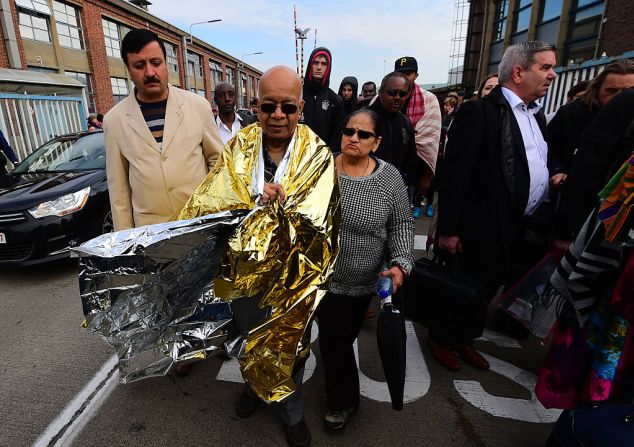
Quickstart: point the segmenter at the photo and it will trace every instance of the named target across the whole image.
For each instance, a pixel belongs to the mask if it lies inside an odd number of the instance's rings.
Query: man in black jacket
[[[532,41],[509,46],[505,52],[499,66],[499,86],[481,100],[463,103],[449,129],[445,152],[444,167],[439,198],[439,249],[454,255],[459,254],[460,264],[463,272],[477,279],[483,287],[482,299],[446,317],[445,323],[430,329],[430,342],[434,356],[449,370],[458,370],[461,366],[452,349],[456,350],[465,361],[481,369],[489,369],[489,364],[472,346],[472,341],[483,333],[487,304],[499,287],[507,281],[510,267],[516,258],[524,253],[516,248],[523,242],[526,221],[537,209],[548,193],[547,145],[544,139],[546,119],[536,100],[545,95],[556,74],[553,70],[555,63],[555,48],[549,43]]]
[[[592,210],[598,202],[598,194],[626,160],[634,147],[634,88],[627,88],[602,108],[582,136],[580,146],[573,159],[572,166],[563,188],[559,208],[555,217],[555,224],[553,232],[555,247],[564,251],[574,239]]]
[[[340,151],[339,147],[333,147],[337,140],[337,133],[344,117],[343,106],[343,100],[329,86],[332,64],[332,59],[330,51],[323,47],[318,47],[311,53],[308,63],[306,74],[304,78],[303,97],[305,104],[302,117],[300,123],[308,125],[334,151]]]
[[[355,76],[346,76],[342,81],[339,88],[338,95],[342,98],[344,107],[344,117],[351,113],[355,111],[359,108],[357,95],[358,93],[358,82]]]
[[[623,90],[634,86],[634,62],[629,60],[621,60],[608,64],[601,73],[591,80],[580,98],[572,100],[558,109],[555,115],[547,125],[547,140],[549,148],[549,158],[552,165],[550,169],[561,174],[556,178],[562,183],[571,167],[574,156],[582,141],[582,134],[589,126],[599,111],[604,107]]]
[[[381,83],[377,100],[369,108],[379,114],[383,120],[383,126],[381,135],[382,139],[380,144],[375,153],[377,157],[395,166],[401,174],[406,185],[413,185],[417,183],[420,166],[420,162],[417,156],[413,128],[409,118],[400,111],[406,99],[410,93],[411,86],[404,74],[399,72],[392,72],[385,76]]]

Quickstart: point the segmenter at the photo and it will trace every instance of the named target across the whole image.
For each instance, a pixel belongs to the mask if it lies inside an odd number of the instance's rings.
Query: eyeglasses
[[[375,137],[377,136],[373,133],[368,131],[348,127],[344,127],[342,131],[343,134],[349,137],[352,137],[355,133],[358,134],[359,138],[362,139],[368,139],[371,137]]]
[[[387,95],[391,97],[395,97],[397,96],[400,98],[404,98],[409,95],[408,91],[393,89],[391,90],[384,90],[384,91]]]
[[[282,112],[287,115],[291,115],[296,113],[298,109],[298,105],[290,103],[274,104],[276,103],[260,103],[260,111],[267,114],[274,114],[278,106],[279,106]]]

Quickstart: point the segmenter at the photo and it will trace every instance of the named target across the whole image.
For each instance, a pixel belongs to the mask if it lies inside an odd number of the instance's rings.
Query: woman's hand
[[[286,197],[284,189],[280,184],[274,183],[265,183],[263,188],[263,192],[261,198],[261,202],[263,205],[266,204],[270,201],[277,199],[279,199],[280,204],[284,204],[285,199]]]
[[[381,272],[378,276],[388,276],[392,277],[393,289],[392,293],[395,294],[402,285],[404,281],[404,276],[403,272],[400,267],[395,265],[389,269]]]

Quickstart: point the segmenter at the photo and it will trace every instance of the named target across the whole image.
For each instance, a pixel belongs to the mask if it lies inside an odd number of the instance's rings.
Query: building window
[[[560,17],[562,11],[563,5],[563,0],[544,0],[540,6],[540,11],[539,18],[538,22],[541,23],[555,19]]]
[[[166,50],[166,60],[169,70],[175,73],[178,73],[178,57],[175,45],[167,42],[163,42]]]
[[[209,60],[209,62],[210,76],[213,83],[215,90],[215,85],[216,85],[222,82],[222,65],[218,62],[213,60]]]
[[[241,107],[247,108],[247,76],[243,73],[242,72],[240,76],[241,78],[241,90],[242,98],[240,99]]]
[[[27,10],[19,9],[18,11],[20,32],[22,38],[51,43],[51,40],[49,24],[49,16],[32,10]]]
[[[255,78],[255,77],[250,75],[249,78],[250,97],[252,98],[257,97],[257,94],[255,86],[256,85]]]
[[[605,1],[576,0],[573,4],[570,15],[570,21],[568,37],[566,45],[566,60],[571,60],[578,62],[594,58],[597,40],[600,29],[602,17],[605,5]]]
[[[188,76],[192,77],[197,76],[202,79],[204,78],[204,74],[202,66],[202,57],[196,54],[192,53],[188,53]]]
[[[96,114],[97,112],[95,103],[94,99],[94,95],[92,81],[90,74],[69,71],[65,71],[65,75],[73,78],[84,84],[87,103],[88,112],[91,114]]]
[[[230,83],[231,85],[235,86],[235,69],[227,66],[225,71],[226,75],[226,82]]]
[[[194,90],[197,95],[202,97],[205,98],[206,98],[206,95],[204,90],[198,89],[196,89]]]
[[[52,14],[47,0],[16,0],[16,5],[27,9],[48,15]]]
[[[61,46],[78,49],[84,49],[82,31],[80,21],[79,9],[69,5],[54,0],[53,6],[59,42]]]
[[[120,42],[130,30],[130,28],[112,21],[102,18],[102,26],[104,35],[106,51],[109,56],[117,58],[121,58],[120,49]]]
[[[517,8],[515,12],[513,24],[513,34],[525,31],[528,29],[530,21],[532,6],[532,0],[520,0],[517,4]]]
[[[127,79],[123,78],[118,78],[112,77],[111,79],[112,91],[115,103],[115,104],[126,98],[129,94],[129,91]]]
[[[506,23],[508,15],[508,0],[497,0],[495,7],[495,13],[493,27],[493,41],[503,40],[505,36],[506,30]]]

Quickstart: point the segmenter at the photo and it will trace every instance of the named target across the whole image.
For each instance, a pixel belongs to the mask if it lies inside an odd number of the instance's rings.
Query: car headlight
[[[70,214],[82,209],[87,201],[91,190],[90,186],[74,193],[68,194],[53,200],[42,203],[35,207],[28,210],[31,215],[35,218],[41,218],[49,216],[57,216],[59,217]]]

